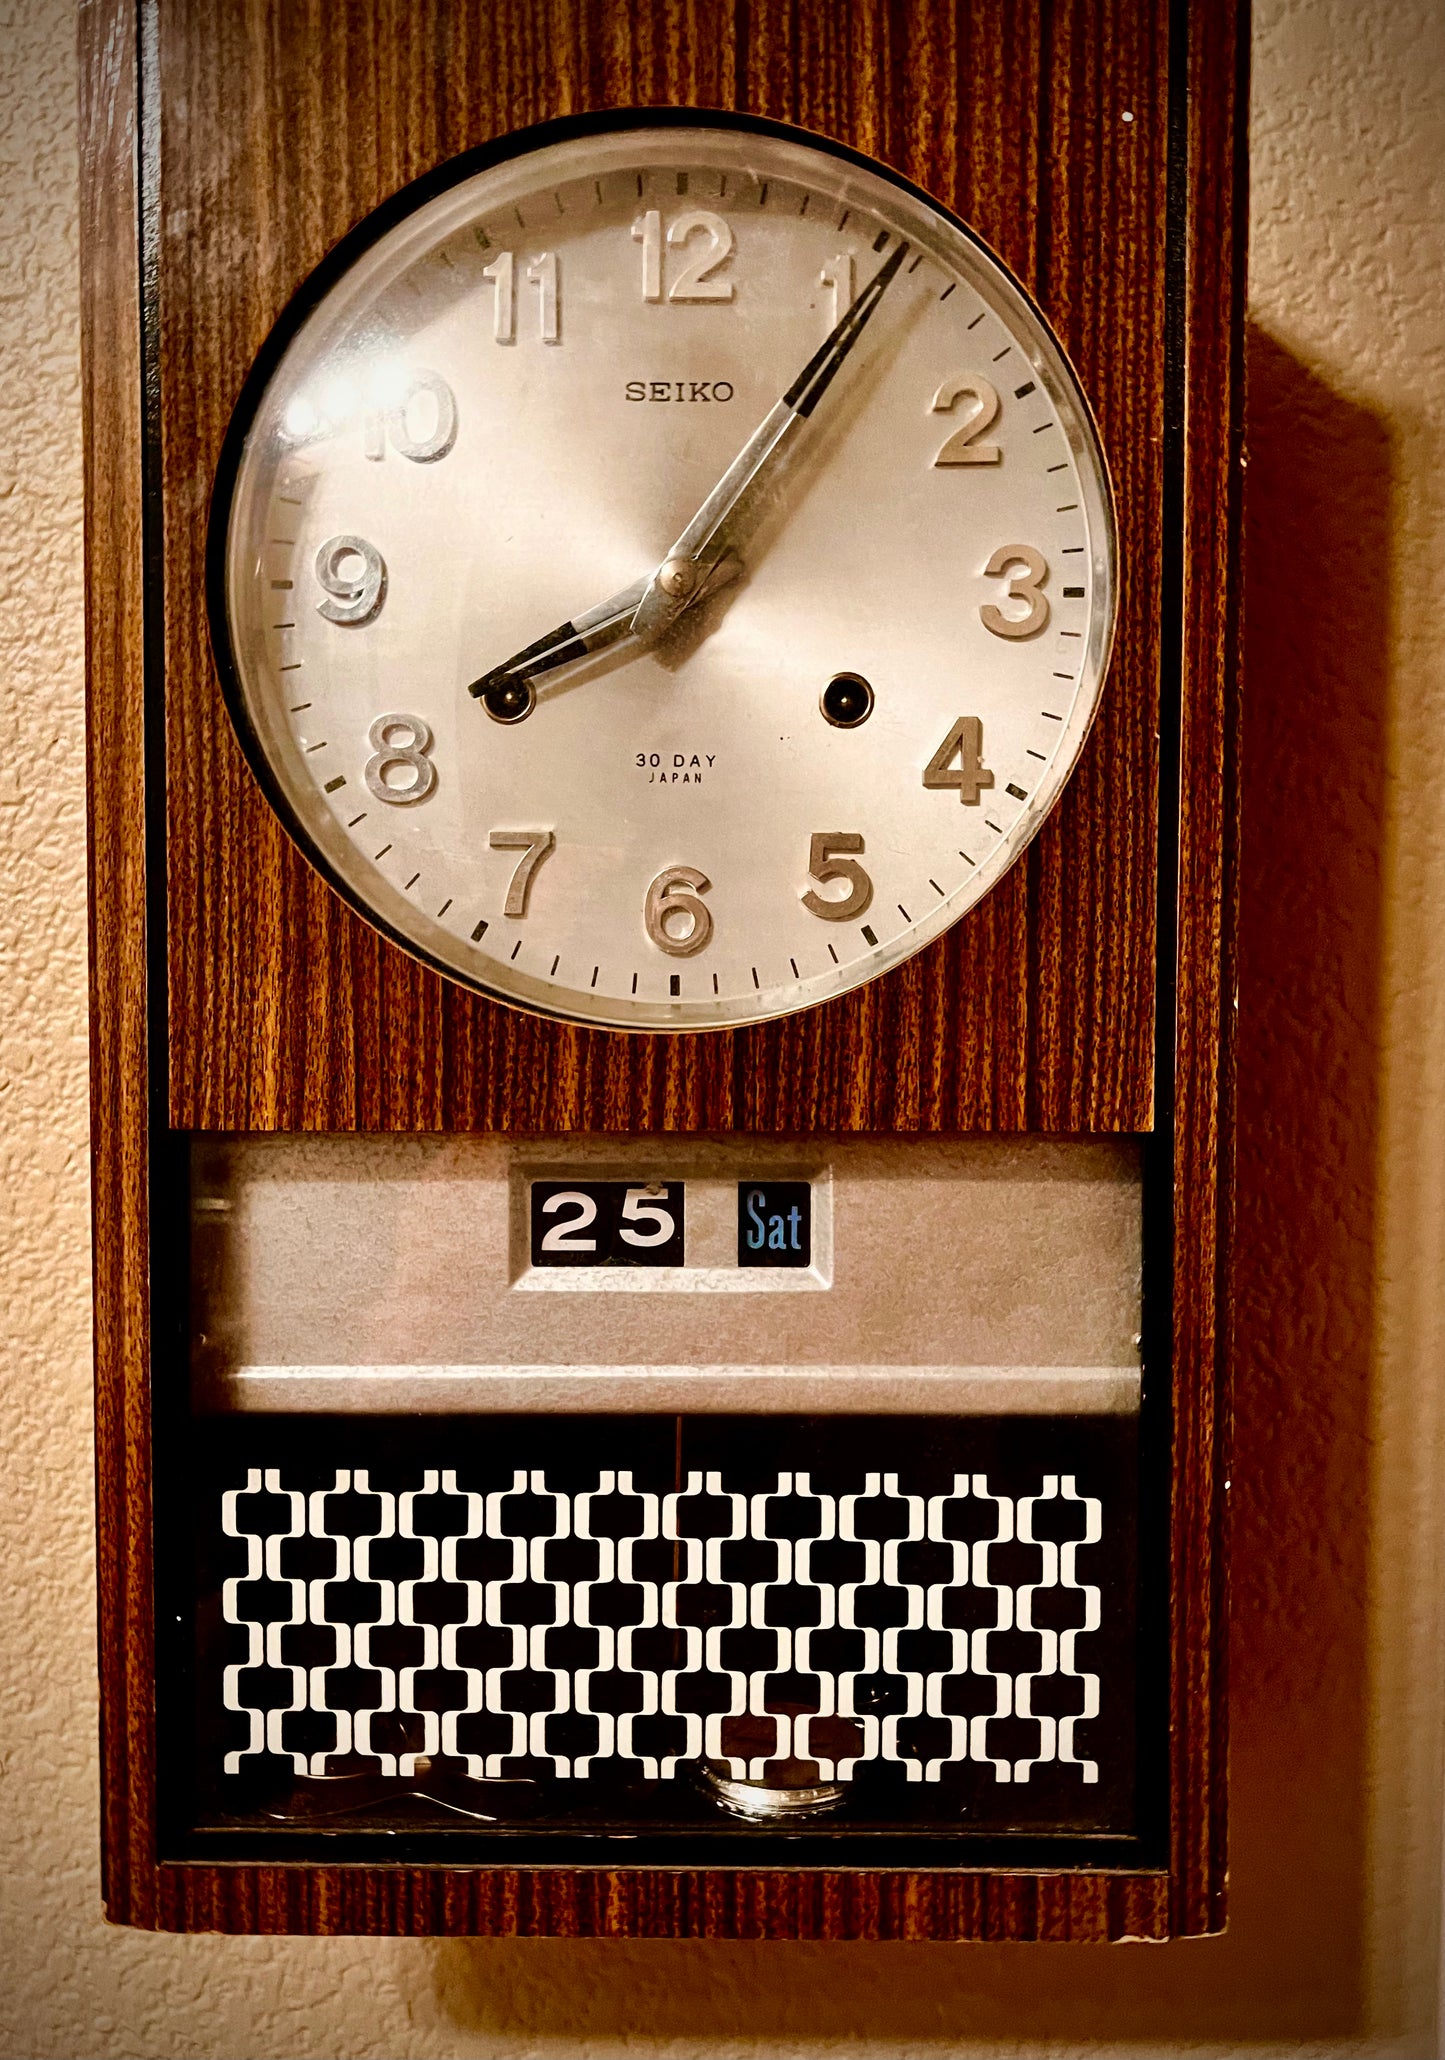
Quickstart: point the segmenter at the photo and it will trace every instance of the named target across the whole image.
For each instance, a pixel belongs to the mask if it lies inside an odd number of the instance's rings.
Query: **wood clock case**
[[[1161,1938],[1217,1931],[1224,1917],[1227,1352],[1246,22],[1231,0],[1053,0],[1027,11],[993,0],[415,0],[339,12],[248,0],[82,0],[83,255],[87,441],[95,1270],[105,1893],[113,1920],[178,1930],[958,1939]],[[1009,1870],[927,1856],[928,1867],[641,1867],[274,1864],[268,1855],[190,1858],[164,1816],[157,1675],[183,1664],[158,1611],[174,1426],[185,1388],[185,1171],[188,1136],[213,1131],[450,1131],[529,1133],[1138,1134],[1145,1138],[1147,1222],[1141,1646],[1144,1830],[1109,1866]],[[1099,419],[1119,501],[1122,580],[1118,644],[1099,719],[1062,802],[1020,865],[946,937],[874,985],[790,1020],[740,1032],[666,1038],[581,1031],[508,1011],[437,978],[367,927],[310,871],[243,764],[210,656],[203,597],[206,505],[229,415],[253,357],[285,303],[340,236],[402,185],[463,150],[535,121],[628,105],[736,109],[812,128],[893,165],[975,226],[1035,293],[1075,362]]]

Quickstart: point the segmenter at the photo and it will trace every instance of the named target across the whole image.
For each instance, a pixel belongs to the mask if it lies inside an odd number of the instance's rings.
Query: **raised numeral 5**
[[[808,874],[821,885],[840,880],[849,882],[849,890],[842,898],[825,897],[810,889],[801,896],[804,907],[823,920],[838,921],[862,914],[871,903],[874,884],[856,858],[839,855],[864,852],[865,844],[862,834],[842,832],[813,833],[810,844]]]

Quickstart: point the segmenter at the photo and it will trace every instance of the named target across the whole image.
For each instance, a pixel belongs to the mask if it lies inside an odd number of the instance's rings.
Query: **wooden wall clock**
[[[343,21],[247,0],[210,8],[97,0],[83,6],[98,1431],[107,1907],[118,1921],[177,1929],[1040,1938],[1197,1935],[1223,1923],[1225,1534],[1243,30],[1227,7],[873,5],[378,7]]]

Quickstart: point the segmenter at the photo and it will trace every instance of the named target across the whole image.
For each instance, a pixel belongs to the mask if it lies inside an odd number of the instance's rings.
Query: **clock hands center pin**
[[[782,457],[850,355],[911,247],[901,240],[737,455],[653,574],[647,575],[591,609],[564,622],[471,683],[469,689],[494,720],[508,725],[525,719],[536,707],[536,678],[632,636],[643,648],[659,640],[684,612],[737,577],[743,567],[737,550],[745,514],[776,473]]]

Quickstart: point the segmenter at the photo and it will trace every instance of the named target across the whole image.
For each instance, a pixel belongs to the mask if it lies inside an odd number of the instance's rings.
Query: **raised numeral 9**
[[[386,568],[380,553],[368,542],[352,534],[333,537],[321,546],[315,561],[315,577],[329,598],[317,604],[318,611],[325,619],[339,624],[360,625],[370,620],[381,607],[386,588]]]
[[[865,844],[862,834],[839,832],[814,833],[811,838],[808,871],[821,886],[839,880],[848,882],[848,892],[840,898],[822,896],[811,888],[801,896],[804,907],[823,920],[840,921],[862,914],[871,903],[874,884],[856,858],[839,855],[864,852]]]

